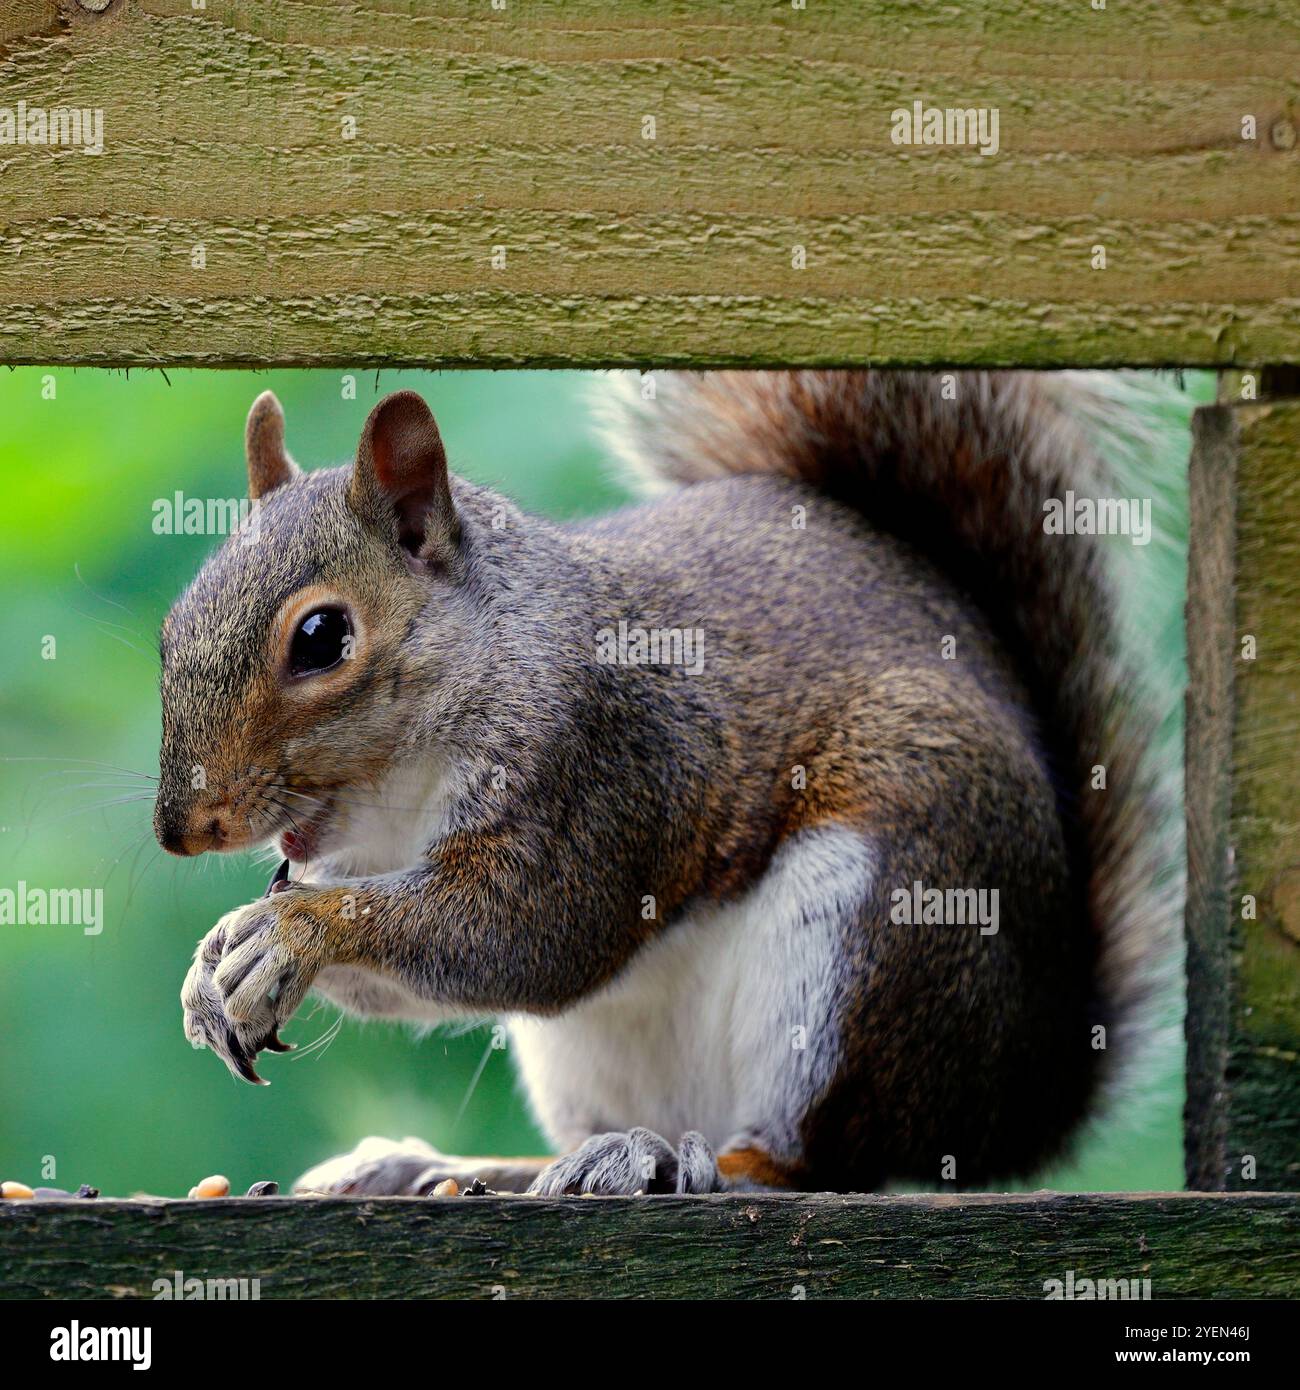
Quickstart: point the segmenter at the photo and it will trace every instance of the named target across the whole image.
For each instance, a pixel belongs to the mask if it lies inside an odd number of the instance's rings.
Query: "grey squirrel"
[[[1176,917],[1174,848],[1151,744],[1157,716],[1126,660],[1106,540],[1044,527],[1051,498],[1110,495],[1115,485],[1089,427],[1112,409],[1080,376],[830,372],[660,374],[655,400],[632,403],[618,436],[657,497],[597,519],[557,525],[449,472],[437,424],[419,395],[399,391],[373,408],[350,467],[302,473],[285,451],[283,411],[269,392],[253,404],[245,443],[258,537],[229,537],[174,606],[161,630],[163,731],[156,836],[181,855],[275,844],[304,877],[224,917],[200,943],[182,992],[185,1033],[248,1081],[310,989],[354,1014],[421,1021],[500,1017],[552,1156],[520,1160],[449,1157],[424,1142],[371,1140],[302,1176],[300,1190],[420,1194],[448,1176],[541,1193],[873,1189],[896,1179],[976,1185],[1029,1173],[1060,1152],[1139,1042]]]

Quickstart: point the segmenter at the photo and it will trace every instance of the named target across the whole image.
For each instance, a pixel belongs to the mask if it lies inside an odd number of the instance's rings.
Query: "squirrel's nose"
[[[162,848],[169,853],[176,855],[184,855],[188,852],[184,848],[184,838],[182,833],[171,821],[156,826],[156,836]]]
[[[232,821],[229,809],[224,806],[202,806],[182,808],[160,800],[156,806],[154,821],[156,838],[163,849],[170,853],[184,857],[197,855],[206,851],[233,848],[231,827]]]
[[[184,819],[179,808],[169,799],[159,796],[155,804],[153,820],[155,835],[163,850],[176,855],[183,855],[187,852],[183,847],[185,830]]]

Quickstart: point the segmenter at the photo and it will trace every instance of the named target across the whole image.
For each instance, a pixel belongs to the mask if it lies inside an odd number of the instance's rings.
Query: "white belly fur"
[[[700,1130],[715,1148],[742,1147],[752,1138],[780,1157],[798,1154],[798,1124],[808,1103],[832,1077],[838,1053],[836,964],[843,932],[861,907],[872,872],[869,842],[846,828],[826,828],[802,833],[781,847],[763,878],[741,901],[696,913],[641,950],[615,981],[556,1018],[511,1017],[513,1050],[539,1123],[559,1149],[570,1148],[592,1133],[646,1126],[674,1143],[685,1130]]]

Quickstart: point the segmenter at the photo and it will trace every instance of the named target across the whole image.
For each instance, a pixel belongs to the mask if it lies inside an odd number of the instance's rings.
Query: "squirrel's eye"
[[[289,658],[289,673],[295,677],[324,672],[352,654],[351,627],[347,614],[339,608],[322,608],[313,611],[301,621],[293,637]]]

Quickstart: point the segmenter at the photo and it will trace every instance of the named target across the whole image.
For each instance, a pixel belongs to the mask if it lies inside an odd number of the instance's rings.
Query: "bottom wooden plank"
[[[1162,1298],[1293,1297],[1300,1291],[1300,1197],[1290,1194],[1172,1194],[1139,1195],[734,1196],[625,1198],[271,1199],[6,1202],[0,1204],[0,1296],[11,1299],[209,1297],[309,1298],[1043,1298],[1055,1290],[1122,1296]]]

